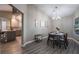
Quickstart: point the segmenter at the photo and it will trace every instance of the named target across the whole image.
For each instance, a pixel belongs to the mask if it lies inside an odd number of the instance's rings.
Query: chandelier
[[[61,19],[62,18],[58,15],[57,11],[58,7],[56,5],[53,10],[53,11],[52,15],[53,13],[52,19],[55,20]]]

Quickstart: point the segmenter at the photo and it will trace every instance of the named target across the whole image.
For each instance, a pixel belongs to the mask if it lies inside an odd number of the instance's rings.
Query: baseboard
[[[79,40],[78,42],[76,39],[69,37],[68,38],[72,40],[78,44],[79,44]]]
[[[35,41],[36,40],[32,40],[27,42],[26,42],[21,46],[23,47],[27,46],[26,45],[31,43]]]
[[[48,38],[48,36],[44,36],[44,37],[41,38],[43,39]]]
[[[36,40],[33,40],[26,42],[21,46],[24,47],[28,44],[34,42]],[[48,37],[49,36],[46,36],[44,37],[41,38],[44,39]]]

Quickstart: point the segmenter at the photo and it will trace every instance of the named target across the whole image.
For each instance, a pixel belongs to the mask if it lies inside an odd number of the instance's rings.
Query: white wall
[[[60,31],[67,33],[68,33],[68,36],[71,37],[73,32],[73,16],[69,16],[65,17],[61,18],[63,19],[55,20],[53,22],[53,28],[55,32],[57,26],[58,27],[60,28]]]
[[[33,40],[35,34],[43,34],[44,36],[48,35],[48,33],[52,31],[52,29],[51,24],[52,26],[51,22],[52,20],[46,15],[35,7],[31,5],[28,5],[28,41],[31,40],[29,41]],[[41,26],[40,21],[45,23],[45,26],[43,27]],[[35,26],[35,20],[39,21],[38,22],[38,24],[39,25]]]

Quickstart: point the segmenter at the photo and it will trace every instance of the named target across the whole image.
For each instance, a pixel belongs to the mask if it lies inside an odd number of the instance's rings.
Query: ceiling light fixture
[[[57,11],[58,7],[56,5],[53,10],[53,14],[52,19],[55,20],[61,19],[60,15],[59,17]]]

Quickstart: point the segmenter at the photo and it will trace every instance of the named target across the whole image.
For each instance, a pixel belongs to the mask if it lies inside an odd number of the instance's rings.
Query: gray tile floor
[[[26,45],[26,46],[23,51],[24,54],[78,54],[79,52],[79,45],[75,42],[74,41],[69,39],[68,42],[69,40],[69,44],[67,48],[68,49],[64,49],[63,45],[61,48],[58,48],[57,45],[54,49],[51,45],[49,47],[47,44],[47,39],[43,39],[45,40],[41,40],[43,41],[38,43],[34,42],[33,43]]]

